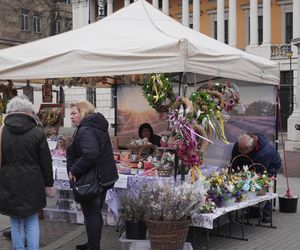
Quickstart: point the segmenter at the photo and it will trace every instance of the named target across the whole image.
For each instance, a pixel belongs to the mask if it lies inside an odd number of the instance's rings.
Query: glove
[[[54,187],[45,187],[45,192],[47,197],[54,198],[55,197],[57,193],[57,189]]]

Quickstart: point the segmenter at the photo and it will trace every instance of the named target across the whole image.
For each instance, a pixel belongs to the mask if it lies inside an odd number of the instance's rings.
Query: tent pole
[[[114,125],[115,123],[114,130],[114,135],[117,136],[117,130],[118,126],[117,121],[117,89],[118,87],[116,82],[114,85],[114,94],[113,96],[114,100],[113,104],[114,102]]]

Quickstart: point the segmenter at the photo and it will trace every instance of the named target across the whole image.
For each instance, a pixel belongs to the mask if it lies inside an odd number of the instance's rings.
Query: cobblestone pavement
[[[245,226],[245,237],[249,239],[248,241],[236,240],[225,238],[210,236],[209,245],[209,250],[250,250],[296,250],[300,249],[300,239],[299,235],[300,219],[300,213],[282,213],[278,211],[278,199],[273,218],[274,224],[277,228],[275,229],[262,227],[250,226]],[[74,250],[76,244],[82,244],[86,242],[86,238],[84,226],[66,223],[47,221],[40,221],[41,229],[41,250]],[[119,234],[114,227],[104,225],[101,244],[101,250],[117,250],[121,249],[121,245],[118,240]],[[300,178],[290,178],[289,179],[291,189],[294,194],[299,196],[300,192]],[[278,194],[284,194],[286,190],[286,183],[283,175],[278,175]],[[11,243],[3,237],[1,231],[0,238],[0,250],[11,250]],[[201,236],[194,249],[198,250],[206,249],[205,237]],[[234,225],[233,230],[233,234],[240,235],[240,228]],[[221,230],[227,230],[226,225]],[[137,249],[141,250],[145,249]]]
[[[59,238],[64,237],[69,233],[67,232],[71,232],[79,228],[84,226],[80,225],[65,223],[40,220],[40,232],[41,236],[40,241],[40,247],[42,248],[58,240]],[[10,241],[5,238],[1,231],[0,236],[0,250],[7,250],[12,249],[12,245]]]

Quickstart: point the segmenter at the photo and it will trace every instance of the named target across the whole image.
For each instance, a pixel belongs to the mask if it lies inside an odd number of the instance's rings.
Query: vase
[[[191,222],[190,220],[176,221],[161,221],[145,220],[148,229],[149,237],[152,250],[182,250],[187,236],[189,226]]]
[[[140,220],[141,221],[134,222],[130,221],[126,221],[125,223],[126,231],[126,239],[133,239],[144,240],[146,237],[147,228],[145,222]]]
[[[248,201],[249,200],[251,200],[256,198],[257,194],[256,192],[250,192],[250,190],[247,194]]]
[[[283,196],[279,196],[279,210],[280,212],[291,213],[296,213],[297,211],[298,196],[289,197]]]

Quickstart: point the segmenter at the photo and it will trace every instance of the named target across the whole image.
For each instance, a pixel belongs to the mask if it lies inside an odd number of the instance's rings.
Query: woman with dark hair
[[[139,128],[139,137],[142,138],[146,138],[153,144],[159,147],[160,147],[160,143],[161,137],[155,134],[154,135],[153,129],[150,124],[146,123],[143,123]]]

